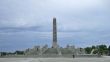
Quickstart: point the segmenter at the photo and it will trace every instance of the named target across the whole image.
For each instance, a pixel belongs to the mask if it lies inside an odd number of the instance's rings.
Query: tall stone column
[[[53,18],[53,41],[52,48],[57,48],[57,27],[56,18]]]

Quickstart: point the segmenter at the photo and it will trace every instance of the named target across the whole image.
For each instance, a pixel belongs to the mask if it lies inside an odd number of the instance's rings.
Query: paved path
[[[110,57],[105,57],[101,58],[73,58],[75,59],[71,58],[0,58],[0,62],[110,62]]]

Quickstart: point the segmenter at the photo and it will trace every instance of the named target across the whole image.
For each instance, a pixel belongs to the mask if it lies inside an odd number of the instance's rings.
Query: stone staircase
[[[66,48],[61,48],[63,49],[60,49],[62,54],[72,54],[75,53],[71,50]]]
[[[48,55],[53,54],[58,54],[58,50],[55,48],[49,48],[42,54],[50,54]]]

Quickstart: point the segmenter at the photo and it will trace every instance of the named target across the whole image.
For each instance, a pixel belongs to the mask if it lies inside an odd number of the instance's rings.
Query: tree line
[[[17,51],[13,52],[0,52],[0,56],[12,55],[24,55],[24,51]]]
[[[94,50],[93,53],[94,54],[109,55],[110,57],[110,46],[108,47],[105,45],[96,45],[98,46],[93,46],[84,48],[86,53],[87,54],[91,54],[92,50]]]

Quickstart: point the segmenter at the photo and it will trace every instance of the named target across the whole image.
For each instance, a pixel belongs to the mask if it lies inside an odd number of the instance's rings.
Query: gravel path
[[[110,62],[110,57],[105,56],[107,57],[97,58],[0,58],[0,62]]]

